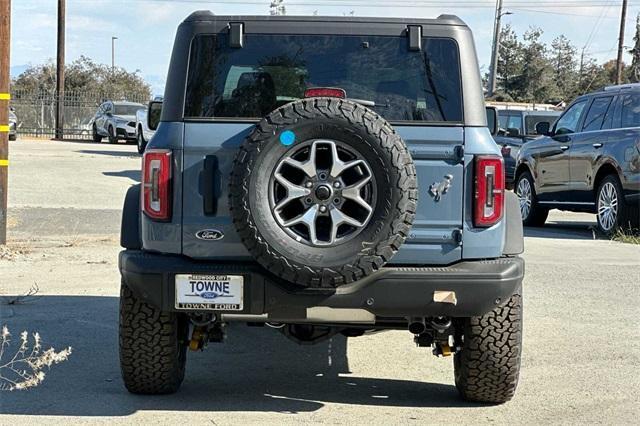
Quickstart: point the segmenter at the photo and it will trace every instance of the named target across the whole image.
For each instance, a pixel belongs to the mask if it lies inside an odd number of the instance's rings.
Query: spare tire
[[[234,163],[230,184],[231,215],[239,236],[253,257],[270,272],[291,282],[307,287],[333,287],[358,280],[376,271],[393,257],[407,237],[415,215],[417,200],[416,170],[406,146],[387,121],[369,109],[351,101],[334,98],[311,98],[290,103],[279,108],[260,121],[241,146]]]

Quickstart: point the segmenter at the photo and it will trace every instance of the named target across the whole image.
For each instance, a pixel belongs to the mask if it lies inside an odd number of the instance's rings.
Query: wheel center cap
[[[331,196],[331,188],[327,185],[321,185],[316,188],[315,193],[316,197],[320,200],[324,201],[330,198]]]

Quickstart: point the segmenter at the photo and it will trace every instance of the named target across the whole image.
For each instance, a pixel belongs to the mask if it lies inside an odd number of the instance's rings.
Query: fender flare
[[[520,210],[519,201],[515,193],[510,191],[505,191],[505,242],[503,250],[503,255],[510,256],[514,256],[524,252],[524,242],[523,225]]]
[[[122,214],[120,244],[125,249],[142,250],[141,227],[140,194],[141,184],[130,186],[125,196],[124,204]]]

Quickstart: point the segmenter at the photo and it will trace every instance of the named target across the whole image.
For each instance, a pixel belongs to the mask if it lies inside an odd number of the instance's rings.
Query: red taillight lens
[[[144,152],[142,173],[143,197],[142,203],[143,211],[148,217],[157,220],[169,220],[171,215],[171,163],[172,154],[170,150],[148,150]]]
[[[511,147],[507,145],[503,145],[501,149],[501,153],[503,157],[510,156],[511,152]]]
[[[504,194],[505,182],[503,161],[502,158],[495,156],[477,156],[475,159],[475,183],[474,216],[474,225],[477,227],[488,227],[494,225],[502,218],[504,210]]]
[[[305,98],[318,97],[329,97],[342,98],[342,99],[346,98],[346,90],[339,88],[325,88],[319,87],[317,88],[310,88],[305,90],[304,95]]]

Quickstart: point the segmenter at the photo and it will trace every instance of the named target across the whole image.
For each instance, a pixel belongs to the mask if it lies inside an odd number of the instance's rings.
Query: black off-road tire
[[[625,232],[630,231],[635,232],[640,226],[640,209],[638,205],[632,205],[625,202],[623,190],[618,177],[612,174],[603,178],[599,184],[595,194],[596,210],[598,209],[598,200],[605,184],[611,183],[615,189],[618,202],[618,208],[616,222],[612,229],[607,230],[602,226],[597,210],[596,213],[596,225],[599,232],[609,237],[619,230]]]
[[[231,214],[239,236],[253,257],[270,272],[290,282],[307,287],[334,287],[361,279],[382,267],[399,249],[406,239],[414,219],[417,202],[416,170],[405,144],[387,121],[366,107],[347,100],[332,98],[311,98],[290,103],[274,111],[262,120],[244,142],[235,160],[230,182],[230,198]],[[296,240],[285,232],[277,223],[268,200],[269,183],[276,164],[292,148],[279,142],[278,138],[284,130],[294,131],[300,142],[318,139],[332,139],[347,144],[367,158],[377,182],[377,201],[371,218],[360,234],[346,242],[326,247],[312,246]]]
[[[472,317],[464,320],[462,335],[463,339],[463,349],[454,355],[455,384],[462,397],[470,401],[493,403],[503,403],[508,401],[514,396],[518,382],[521,358],[522,340],[522,299],[520,295],[514,294],[506,304],[495,309],[482,317]]]
[[[93,142],[99,143],[101,142],[103,138],[102,136],[98,134],[97,129],[95,123],[92,127],[92,138]]]
[[[526,179],[529,183],[531,190],[531,206],[530,211],[527,217],[523,217],[523,226],[542,227],[545,223],[549,213],[549,209],[540,205],[538,201],[536,193],[535,194],[534,180],[530,172],[526,171],[519,175],[514,185],[514,191],[515,193],[521,180]]]
[[[151,305],[139,300],[123,282],[121,286],[120,306],[119,343],[121,371],[125,386],[129,392],[140,394],[167,394],[177,392],[183,380],[185,371],[188,330],[188,323],[187,319],[175,313],[163,312]]]
[[[143,130],[139,125],[137,132],[136,138],[137,150],[139,154],[143,154],[145,150],[147,143],[144,138],[144,135]]]

